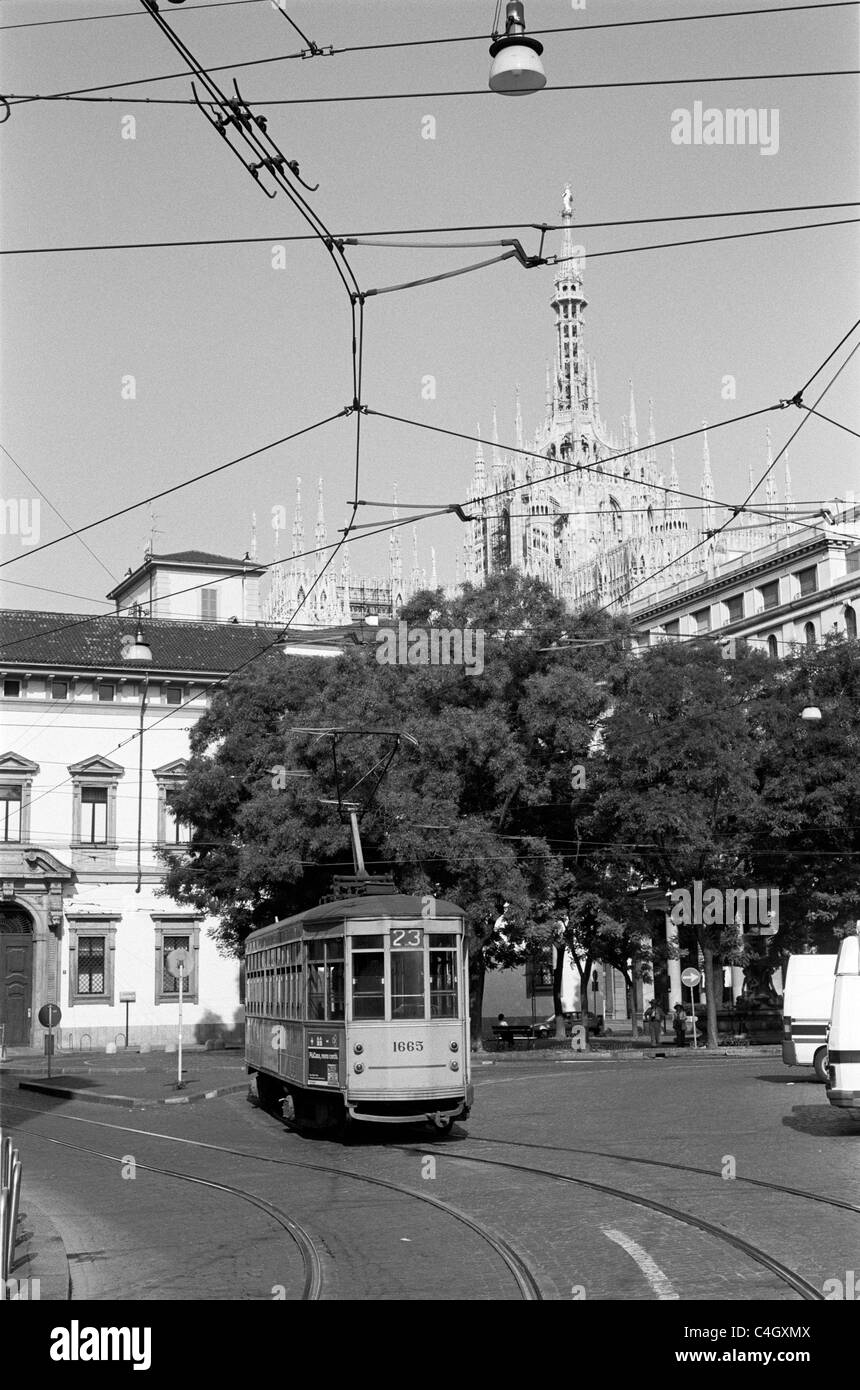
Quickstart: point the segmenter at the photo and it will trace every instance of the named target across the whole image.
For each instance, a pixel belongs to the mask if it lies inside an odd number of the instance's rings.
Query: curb
[[[17,1301],[68,1301],[71,1296],[71,1275],[64,1242],[53,1222],[35,1202],[26,1195],[26,1179],[22,1192],[22,1206],[19,1219],[19,1234],[16,1243],[16,1259],[9,1278],[27,1282],[28,1288]],[[34,1297],[32,1286],[34,1280],[39,1282],[38,1294]]]
[[[72,1088],[55,1086],[46,1082],[18,1082],[18,1089],[54,1096],[64,1099],[129,1108],[153,1108],[164,1105],[188,1104],[217,1098],[246,1091],[248,1087],[248,1080],[241,1083],[228,1085],[204,1092],[198,1092],[183,1096],[148,1099],[79,1090]]]
[[[542,1064],[563,1064],[567,1065],[593,1061],[658,1060],[696,1060],[701,1062],[723,1060],[747,1060],[755,1058],[781,1058],[781,1049],[779,1045],[763,1045],[755,1048],[685,1049],[676,1049],[672,1047],[653,1049],[618,1048],[577,1053],[556,1051],[548,1052],[523,1052],[512,1055],[506,1053],[485,1055],[472,1054],[472,1066],[493,1066],[511,1061],[516,1065],[538,1061]]]

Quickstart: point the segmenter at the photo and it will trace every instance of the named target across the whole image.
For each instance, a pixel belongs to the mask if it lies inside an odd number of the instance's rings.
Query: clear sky
[[[193,105],[136,105],[131,96],[190,96],[186,79],[122,88],[118,103],[45,102],[14,106],[0,133],[4,185],[2,245],[11,248],[196,238],[265,237],[257,244],[2,257],[2,443],[75,526],[314,422],[351,401],[348,301],[320,243],[287,243],[286,269],[272,268],[272,245],[305,229],[285,196],[269,202]],[[548,84],[690,77],[684,86],[552,92],[515,100],[487,93],[488,40],[320,57],[219,73],[222,87],[236,74],[247,101],[478,88],[481,95],[266,107],[272,136],[318,190],[310,200],[333,232],[559,220],[562,188],[569,180],[578,222],[849,201],[858,197],[856,77],[704,83],[704,77],[858,67],[858,7],[787,12],[544,36]],[[857,318],[857,225],[601,258],[596,252],[688,237],[860,215],[850,210],[584,230],[587,347],[599,360],[601,413],[617,429],[633,377],[642,436],[653,397],[658,439],[792,396]],[[468,276],[367,301],[364,402],[377,409],[461,431],[488,430],[495,401],[502,442],[514,443],[514,390],[519,382],[527,443],[543,412],[545,359],[552,354],[551,267],[529,270],[508,261]],[[352,487],[353,421],[340,421],[156,504],[156,552],[198,548],[241,556],[249,545],[251,511],[257,513],[260,559],[272,559],[272,508],[292,510],[296,474],[303,476],[306,536],[312,543],[318,476],[324,477],[329,540],[346,518]],[[2,34],[2,92],[40,94],[180,72],[184,64],[136,0],[0,0],[0,26],[94,14],[115,18],[5,30]],[[294,0],[289,13],[321,47],[489,32],[494,8],[487,0]],[[444,504],[466,495],[474,446],[368,417],[364,424],[360,496]],[[206,66],[296,52],[302,41],[268,2],[192,10],[161,3],[164,16]],[[15,535],[3,537],[4,556],[22,556],[1,577],[91,597],[93,604],[10,584],[5,605],[94,612],[112,581],[77,539],[32,556]],[[857,439],[812,418],[789,451],[795,499],[834,497],[858,486]],[[525,0],[529,29],[746,9],[763,0],[586,0]],[[673,110],[748,106],[779,114],[779,151],[766,156],[758,146],[673,144]],[[494,251],[358,248],[350,256],[362,289],[378,287],[489,257]],[[750,462],[759,475],[765,467],[765,419],[710,433],[715,492],[720,499],[744,498]],[[145,508],[87,534],[89,546],[115,577],[140,562],[151,523]],[[463,526],[448,518],[419,527],[421,566],[435,545],[440,578],[451,582]],[[859,353],[820,408],[858,429]],[[387,540],[352,542],[352,573],[385,574]],[[701,440],[677,447],[681,486],[699,491]],[[4,457],[3,499],[33,496],[30,486]],[[777,449],[802,417],[793,409],[768,417]],[[67,529],[42,503],[41,541]],[[736,400],[720,398],[725,376],[736,378]],[[134,376],[136,399],[122,399],[123,377]],[[435,400],[421,398],[427,376],[436,378]],[[411,565],[411,535],[402,532],[405,568]]]

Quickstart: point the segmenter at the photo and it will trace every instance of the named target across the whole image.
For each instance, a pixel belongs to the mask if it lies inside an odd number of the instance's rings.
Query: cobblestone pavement
[[[625,1061],[477,1065],[475,1107],[468,1123],[443,1140],[418,1128],[371,1127],[350,1145],[298,1135],[236,1094],[194,1106],[124,1114],[108,1107],[4,1089],[5,1126],[13,1125],[24,1162],[25,1191],[47,1212],[67,1245],[74,1298],[263,1299],[300,1297],[305,1272],[299,1248],[270,1215],[239,1196],[143,1170],[143,1164],[229,1185],[275,1206],[305,1229],[320,1258],[323,1299],[518,1299],[522,1296],[504,1254],[485,1237],[501,1239],[525,1262],[543,1298],[799,1302],[802,1293],[766,1262],[769,1255],[816,1290],[860,1266],[860,1127],[833,1110],[809,1071],[787,1069],[772,1056],[738,1060],[632,1059]],[[108,1158],[134,1158],[140,1166],[132,1181]],[[717,1229],[703,1231],[679,1219],[686,1214]],[[752,1250],[731,1246],[721,1232],[746,1241]],[[628,1197],[671,1209],[655,1210]]]

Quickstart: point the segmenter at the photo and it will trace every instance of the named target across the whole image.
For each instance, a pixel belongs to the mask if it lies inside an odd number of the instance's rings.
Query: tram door
[[[9,1046],[30,1044],[30,1015],[32,991],[32,961],[33,949],[32,924],[22,911],[0,914],[0,1024],[5,1024],[5,1043]]]

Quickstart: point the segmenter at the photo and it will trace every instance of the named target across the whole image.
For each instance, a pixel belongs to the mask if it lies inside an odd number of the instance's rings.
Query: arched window
[[[849,639],[857,639],[857,619],[855,609],[851,606],[846,606],[845,613],[846,634]]]
[[[768,656],[775,659],[778,658],[778,642],[775,635],[772,634],[768,637],[767,642]]]
[[[809,622],[804,625],[804,640],[807,647],[812,648],[816,646],[816,636],[814,624]]]

